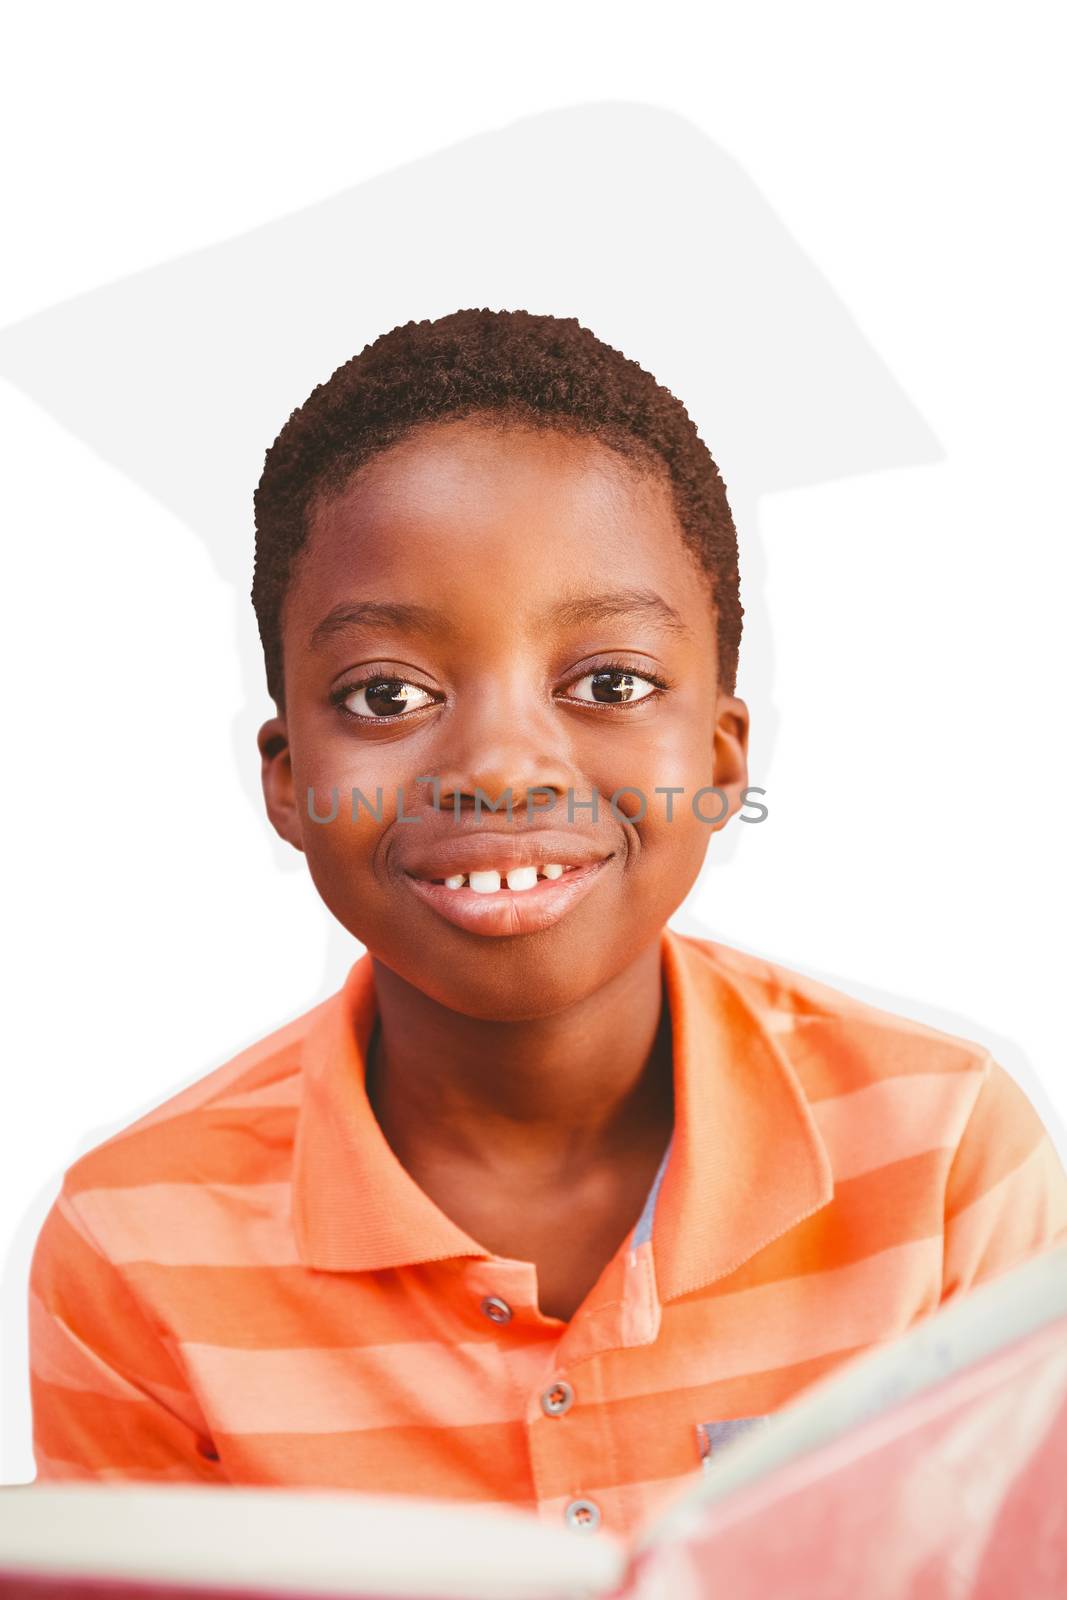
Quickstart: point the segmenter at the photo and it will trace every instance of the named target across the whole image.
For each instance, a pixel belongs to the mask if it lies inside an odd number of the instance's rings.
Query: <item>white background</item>
[[[331,921],[297,857],[271,834],[259,803],[255,728],[269,713],[251,604],[251,494],[267,443],[311,386],[388,325],[473,303],[575,314],[682,394],[723,470],[741,527],[747,625],[739,686],[754,714],[752,780],[768,789],[769,820],[725,835],[676,925],[765,954],[872,1001],[986,1043],[1025,1088],[1067,1156],[1062,1014],[1064,593],[1063,48],[1055,6],[797,5],[612,5],[204,6],[21,7],[5,24],[3,266],[0,284],[6,920],[0,1246],[3,1253],[1,1482],[31,1479],[24,1301],[31,1246],[65,1167],[91,1146],[336,988],[359,948]],[[358,270],[333,258],[347,224],[359,225]]]

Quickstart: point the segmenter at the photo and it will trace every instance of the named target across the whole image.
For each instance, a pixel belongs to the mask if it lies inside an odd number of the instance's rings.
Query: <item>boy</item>
[[[748,710],[734,692],[741,623],[736,538],[720,475],[682,405],[648,374],[571,320],[474,310],[392,330],[317,388],[270,449],[257,495],[255,602],[276,715],[259,732],[266,808],[279,834],[303,853],[326,906],[367,950],[338,993],[74,1162],[39,1237],[31,1272],[32,1386],[38,1477],[332,1487],[514,1505],[579,1531],[631,1532],[716,1451],[823,1374],[1067,1233],[1067,1178],[1029,1101],[982,1047],[866,1006],[804,977],[666,926],[698,875],[710,838],[745,803]]]

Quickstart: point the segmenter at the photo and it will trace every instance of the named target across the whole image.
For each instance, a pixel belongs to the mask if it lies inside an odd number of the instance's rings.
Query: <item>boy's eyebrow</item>
[[[678,634],[691,636],[692,630],[675,608],[653,590],[628,588],[601,592],[590,595],[579,594],[556,605],[550,612],[546,620],[557,625],[571,625],[629,615],[643,616]]]
[[[623,616],[643,616],[678,634],[691,635],[692,631],[675,608],[653,590],[628,588],[589,594],[576,594],[559,602],[550,609],[543,621],[550,626],[571,626]],[[332,609],[315,627],[311,636],[311,647],[315,649],[336,633],[358,626],[382,626],[426,633],[455,633],[454,624],[445,611],[415,603],[366,601],[354,603],[344,602]]]
[[[311,648],[317,648],[336,633],[358,626],[372,626],[391,627],[424,633],[441,632],[450,633],[454,631],[453,625],[446,613],[438,609],[414,603],[365,601],[356,603],[342,603],[331,610],[315,627],[311,635]]]

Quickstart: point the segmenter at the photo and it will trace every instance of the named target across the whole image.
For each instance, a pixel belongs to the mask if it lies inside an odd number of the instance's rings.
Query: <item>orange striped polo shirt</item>
[[[569,1323],[540,1313],[534,1264],[492,1255],[440,1210],[401,1166],[376,1122],[364,1089],[364,1056],[377,1010],[371,961],[363,955],[338,993],[170,1099],[71,1164],[36,1242],[30,1277],[30,1365],[37,1481],[83,1478],[348,1489],[524,1508],[553,1524],[630,1535],[730,1440],[855,1354],[898,1335],[941,1302],[1067,1236],[1067,1175],[1025,1094],[982,1047],[871,1007],[748,954],[666,929],[661,937],[662,975],[672,1023],[675,1118],[672,1138],[639,1219]]]

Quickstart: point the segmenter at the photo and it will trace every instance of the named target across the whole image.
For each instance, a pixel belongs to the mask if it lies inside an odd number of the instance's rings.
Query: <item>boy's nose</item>
[[[440,774],[440,804],[450,810],[474,809],[476,797],[480,798],[481,810],[488,812],[490,805],[500,805],[500,814],[506,816],[509,795],[512,812],[520,812],[524,818],[529,795],[531,815],[550,804],[549,795],[562,799],[568,790],[580,787],[578,777],[564,762],[524,740],[502,733],[470,760],[461,764],[452,761]]]
[[[478,705],[451,726],[445,760],[438,769],[440,804],[451,809],[473,809],[477,793],[485,811],[489,802],[503,801],[510,792],[512,811],[520,810],[524,820],[527,797],[534,790],[547,790],[561,799],[569,789],[579,790],[582,781],[570,755],[561,709],[554,705],[539,705],[528,692],[510,695],[498,685],[479,698]],[[548,804],[547,797],[531,796],[530,811]]]

